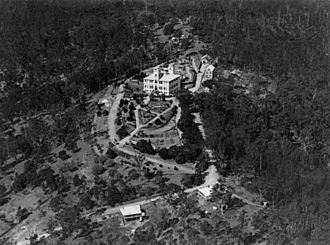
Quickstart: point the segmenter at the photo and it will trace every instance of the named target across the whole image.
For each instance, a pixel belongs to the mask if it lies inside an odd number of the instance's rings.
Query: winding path
[[[121,85],[120,85],[118,93],[110,109],[108,117],[108,131],[110,142],[114,142],[113,143],[118,140],[118,137],[116,133],[116,129],[115,120],[117,117],[118,108],[120,101],[124,96],[124,84],[123,84]]]
[[[118,142],[114,148],[117,150],[133,156],[140,154],[142,154],[138,151],[134,150],[124,146],[129,143],[132,137],[142,128],[147,126],[147,124],[140,124],[139,120],[138,111],[140,108],[140,106],[137,106],[135,111],[136,123],[136,129],[130,133],[130,135],[124,138]],[[188,174],[194,174],[195,170],[186,166],[174,163],[151,156],[152,155],[143,154],[146,158],[146,160],[154,163],[158,165],[162,165],[173,170],[176,168],[178,172]],[[150,121],[147,123],[151,123],[155,121],[162,115],[170,110],[175,106],[178,106],[179,102],[178,100],[174,100],[170,107],[158,115]],[[111,137],[110,134],[116,132],[111,132],[109,129],[109,137]],[[113,106],[119,106],[114,104]],[[115,140],[111,142],[115,143]]]

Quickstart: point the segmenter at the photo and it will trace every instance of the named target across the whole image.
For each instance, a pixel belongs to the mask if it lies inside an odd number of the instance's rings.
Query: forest
[[[213,87],[210,93],[195,96],[195,102],[200,108],[207,135],[206,145],[214,149],[225,165],[225,169],[218,167],[223,174],[250,175],[248,188],[260,194],[273,204],[272,210],[265,210],[258,220],[260,229],[268,229],[271,235],[269,241],[273,244],[327,244],[330,239],[328,231],[330,227],[326,215],[329,211],[328,202],[330,180],[328,175],[329,149],[329,100],[330,96],[329,81],[329,3],[317,1],[230,1],[226,3],[219,1],[212,1],[201,4],[200,15],[193,15],[194,32],[199,34],[203,40],[209,43],[209,53],[219,58],[218,64],[224,68],[236,68],[266,75],[276,84],[276,93],[270,93],[264,98],[235,92],[230,81],[223,79],[212,81]]]
[[[16,116],[43,110],[56,109],[65,109],[77,100],[83,94],[98,91],[106,85],[117,80],[122,77],[133,75],[138,72],[147,62],[152,60],[148,44],[153,40],[149,26],[150,22],[146,15],[139,12],[144,7],[140,2],[135,2],[130,5],[124,5],[120,2],[111,2],[106,3],[87,1],[83,2],[77,1],[40,1],[1,1],[1,9],[5,10],[0,13],[1,36],[0,56],[1,70],[6,85],[5,90],[6,96],[1,98],[1,111],[5,118],[11,119]]]

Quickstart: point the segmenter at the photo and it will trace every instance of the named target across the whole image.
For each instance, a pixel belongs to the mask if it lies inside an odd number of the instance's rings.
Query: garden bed
[[[141,124],[146,124],[154,118],[156,117],[156,114],[155,114],[151,112],[140,109],[138,114],[139,116],[139,120]]]

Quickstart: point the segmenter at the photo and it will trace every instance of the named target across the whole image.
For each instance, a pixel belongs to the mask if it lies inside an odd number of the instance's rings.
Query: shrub
[[[83,184],[83,180],[79,178],[80,177],[76,174],[73,179],[73,185],[76,186],[81,186],[79,185]]]
[[[58,155],[59,158],[64,161],[65,160],[69,159],[70,157],[65,150],[63,150],[59,152]]]
[[[186,175],[181,179],[181,183],[186,187],[189,188],[193,187],[194,183],[194,177],[191,175]]]
[[[135,120],[132,116],[128,116],[130,117],[127,117],[127,121],[132,122],[136,121]]]
[[[123,107],[122,109],[124,113],[127,113],[128,111],[127,107]]]
[[[7,191],[5,186],[1,184],[0,185],[0,196],[3,196],[6,192]]]
[[[120,138],[121,139],[122,139],[128,136],[129,134],[124,126],[120,128],[117,132],[117,134]]]
[[[169,154],[169,150],[165,148],[162,148],[158,153],[161,158],[165,160],[170,159],[171,159],[171,156]]]
[[[139,175],[136,169],[133,169],[128,172],[128,177],[132,179],[135,179],[139,177]]]
[[[94,165],[93,169],[92,170],[93,175],[97,176],[98,175],[103,174],[106,170],[107,169],[100,165]]]
[[[158,125],[162,125],[163,124],[161,120],[158,118],[157,120],[156,118],[155,124]]]
[[[181,150],[175,158],[176,163],[179,164],[184,164],[186,161],[186,159],[184,154]]]
[[[107,152],[107,156],[108,155],[110,159],[113,159],[117,157],[118,155],[115,151],[109,148]]]
[[[151,141],[141,140],[133,147],[143,153],[151,154],[152,155],[156,154],[156,152],[152,146],[150,142]]]
[[[122,124],[121,120],[118,118],[117,119],[116,117],[115,122],[117,126],[121,126]]]
[[[133,103],[130,103],[129,109],[131,110],[129,111],[134,111],[136,108]]]
[[[103,110],[102,113],[103,116],[108,116],[109,115],[109,111],[105,110]]]
[[[175,146],[173,146],[168,149],[169,158],[174,159],[176,155],[180,152],[181,148],[182,147]]]

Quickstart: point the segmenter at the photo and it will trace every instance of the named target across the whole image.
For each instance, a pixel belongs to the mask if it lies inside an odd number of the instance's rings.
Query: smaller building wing
[[[155,78],[156,78],[154,73],[152,73],[152,74],[144,78],[144,79],[149,80],[155,80]]]
[[[160,81],[167,82],[173,81],[174,80],[178,78],[179,76],[180,78],[180,75],[172,74],[165,74],[165,75],[161,77]]]

